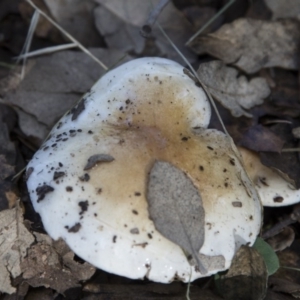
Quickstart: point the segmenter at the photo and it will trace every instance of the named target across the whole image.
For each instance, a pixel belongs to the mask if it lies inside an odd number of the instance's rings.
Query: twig
[[[230,0],[227,4],[222,7],[218,13],[217,13],[202,26],[186,43],[185,46],[189,45],[195,38],[199,35],[212,23],[225,11],[236,1],[234,0]]]
[[[76,45],[78,44],[72,43],[68,44],[65,44],[56,46],[48,47],[34,51],[19,55],[16,59],[18,60],[22,59],[26,59],[32,57],[40,55],[47,54],[63,50],[70,49],[78,46]]]
[[[267,239],[276,235],[281,232],[284,228],[300,220],[300,205],[296,205],[294,208],[292,213],[284,218],[284,219],[280,221],[271,228],[263,233],[262,236],[263,239]]]
[[[87,54],[94,60],[106,71],[108,70],[108,67],[103,63],[96,57],[86,48],[78,41],[66,31],[58,24],[53,20],[46,14],[42,11],[30,0],[26,0],[29,4],[45,18],[55,27],[60,31],[70,40],[77,45],[77,47]]]
[[[160,2],[154,7],[149,16],[145,25],[144,24],[140,32],[140,33],[143,37],[148,38],[150,35],[152,31],[152,28],[158,17],[162,11],[169,2],[169,0],[160,0]]]
[[[30,26],[28,32],[23,48],[21,52],[23,54],[27,54],[29,51],[32,41],[33,36],[39,19],[39,15],[40,15],[38,11],[35,11],[33,16],[31,20]],[[21,73],[21,79],[25,78],[24,77],[26,64],[26,56],[23,60],[22,68]],[[19,61],[20,60],[16,61],[19,62]]]
[[[280,151],[282,152],[300,152],[300,148],[285,148]]]

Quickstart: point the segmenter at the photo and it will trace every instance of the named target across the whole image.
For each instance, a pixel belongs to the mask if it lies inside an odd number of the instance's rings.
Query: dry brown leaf
[[[286,226],[288,227],[283,228],[283,230],[279,233],[272,237],[267,240],[267,242],[274,250],[275,251],[281,251],[291,246],[295,238],[295,233],[292,227]]]
[[[150,1],[128,0],[123,1],[115,0],[97,0],[95,1],[102,5],[95,9],[95,22],[98,30],[104,37],[107,44],[110,48],[116,48],[122,51],[133,51],[136,53],[141,53],[145,45],[145,39],[141,36],[139,32],[141,28],[146,22],[151,9]],[[193,28],[180,11],[170,2],[158,17],[158,21],[189,61],[195,60],[195,56],[190,50],[183,46],[187,39],[192,33]],[[171,59],[178,60],[179,58],[177,53],[169,43],[160,31],[157,26],[153,26],[152,34],[155,39],[155,43],[161,52],[159,56],[167,57]],[[159,1],[159,0],[151,1],[154,7]]]
[[[11,77],[14,84],[9,91],[0,89],[0,93],[4,93],[3,100],[7,103],[16,107],[20,117],[19,121],[21,130],[28,136],[32,136],[38,138],[42,141],[55,123],[59,118],[79,100],[83,93],[85,93],[104,72],[93,60],[84,53],[75,51],[65,51],[34,59],[30,61],[32,66],[25,77],[23,81],[16,83],[15,77]],[[124,55],[118,51],[97,48],[91,51],[98,57],[109,65],[116,63]],[[6,85],[8,80],[5,80]]]
[[[300,0],[264,0],[264,1],[268,8],[272,11],[273,15],[272,17],[274,20],[284,18],[299,18],[300,16]]]
[[[272,131],[266,127],[260,124],[257,124],[252,126],[244,132],[242,137],[240,141],[239,140],[239,145],[251,150],[258,152],[264,151],[273,152],[281,152],[285,141],[278,136]]]
[[[235,256],[233,260],[230,268],[225,275],[221,275],[218,282],[219,290],[224,298],[225,299],[231,300],[235,299],[260,300],[264,299],[267,289],[267,281],[268,277],[267,270],[265,263],[263,259],[256,249],[245,246],[242,246],[238,251]]]
[[[94,25],[93,14],[92,12],[96,5],[93,0],[58,0],[54,1],[50,0],[43,0],[51,13],[55,21],[59,23],[66,31],[83,44],[87,47],[98,47],[102,45],[100,37]]]
[[[233,116],[238,117],[243,116],[251,117],[252,115],[243,109],[249,109],[257,105],[262,104],[264,99],[270,94],[269,86],[264,78],[257,77],[248,81],[245,76],[238,76],[238,72],[235,68],[227,67],[222,61],[213,61],[201,64],[197,72],[200,79],[207,87],[211,94],[225,107],[230,110]]]
[[[1,259],[0,268],[0,292],[11,294],[17,290],[11,284],[11,277],[14,278],[18,276],[22,273],[21,264],[22,259],[27,255],[27,250],[30,245],[34,242],[34,238],[24,225],[23,222],[23,218],[20,206],[9,210],[4,210],[0,212],[0,261]]]
[[[90,278],[94,273],[96,269],[87,263],[80,264],[74,260],[74,254],[62,240],[52,241],[50,237],[44,234],[34,233],[37,239],[37,243],[31,246],[26,257],[21,264],[23,273],[22,275],[24,280],[34,287],[44,286],[45,287],[49,287],[60,293],[64,293],[68,289],[80,286],[78,281],[86,280]]]
[[[299,23],[295,20],[266,21],[242,18],[231,23],[223,25],[219,30],[206,36],[201,36],[194,41],[190,46],[199,54],[208,53],[220,59],[226,63],[231,63],[249,73],[254,73],[258,71],[262,68],[273,67],[280,67],[295,70],[299,68],[299,59],[298,55],[300,38]]]

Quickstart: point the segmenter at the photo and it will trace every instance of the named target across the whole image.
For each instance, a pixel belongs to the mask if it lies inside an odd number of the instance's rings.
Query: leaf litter
[[[290,19],[291,13],[286,9],[271,9],[270,2],[280,4],[281,1],[264,0],[273,12],[273,19],[284,17],[287,20],[274,21],[266,20],[266,21],[246,19],[240,19],[222,26],[217,32],[199,36],[197,43],[202,42],[201,47],[197,49],[198,53],[208,53],[222,60],[225,68],[230,68],[236,71],[236,78],[241,77],[239,71],[225,65],[229,63],[250,74],[262,70],[259,75],[268,81],[264,68],[275,66],[298,71],[297,48],[299,38],[297,21]],[[24,86],[27,93],[28,101],[22,100],[19,105],[19,101],[15,101],[13,94],[17,92],[22,86],[17,77],[9,82],[14,88],[7,91],[8,84],[2,85],[0,97],[18,112],[20,129],[32,140],[36,136],[39,140],[38,145],[58,118],[77,101],[81,94],[88,89],[102,72],[91,64],[85,69],[86,62],[84,56],[72,51],[62,52],[62,56],[75,58],[68,61],[68,66],[81,65],[74,74],[71,69],[70,77],[75,75],[74,86],[62,72],[68,72],[63,60],[59,60],[55,55],[49,55],[49,60],[44,60],[45,65],[55,66],[50,72],[50,80],[41,80],[45,75],[42,65],[38,73]],[[277,77],[272,75],[280,74],[281,69],[270,69],[270,74],[276,86],[271,86],[271,96],[267,99],[258,93],[253,100],[254,107],[250,108],[245,107],[234,98],[235,108],[241,112],[254,116],[245,122],[246,118],[242,116],[234,120],[228,118],[224,125],[230,124],[231,128],[236,132],[240,131],[239,123],[243,121],[247,129],[237,135],[239,141],[243,141],[243,136],[247,137],[246,145],[250,148],[251,139],[256,137],[256,141],[261,141],[262,133],[266,134],[269,138],[265,139],[268,148],[263,148],[263,143],[252,142],[252,151],[263,151],[262,155],[269,156],[269,152],[264,151],[282,148],[282,142],[292,148],[296,146],[295,142],[280,133],[283,126],[291,133],[293,128],[299,127],[299,122],[294,118],[300,115],[297,95],[299,88],[298,82],[291,88],[286,82],[283,86]],[[282,166],[286,160],[286,153],[270,158],[268,164],[279,168],[283,172],[283,176],[288,175],[297,186],[297,175],[294,171],[299,165],[299,156],[295,152],[286,167]],[[61,97],[59,103],[64,105],[60,110],[58,102],[52,109],[50,102],[56,103],[55,93],[50,98],[48,94],[57,86],[61,86],[59,82],[52,79],[55,77],[60,78],[61,75],[64,81],[68,82],[67,87],[57,91],[57,95]],[[289,250],[284,250],[280,255],[282,266],[289,257],[291,266],[298,267],[297,263],[299,259],[295,251],[291,257]],[[293,122],[289,125],[270,125],[262,124],[261,120],[279,117]],[[54,247],[50,240],[47,247],[44,240],[36,237],[37,241],[37,255],[42,255],[40,251]],[[282,277],[288,282],[300,282],[296,271],[288,271],[284,274],[293,274],[293,276],[286,275]],[[49,284],[46,279],[44,282],[39,281],[36,274],[29,268],[27,274],[34,274],[30,279],[35,286]],[[135,14],[130,21],[115,16],[116,20],[110,19],[113,24],[121,20],[120,24],[133,22],[139,14]],[[158,38],[154,48],[158,47],[160,53],[166,53],[170,50],[160,45]],[[6,157],[1,160],[11,175],[13,163],[7,163]],[[192,27],[188,25],[188,30],[182,32],[186,42],[191,33]],[[78,281],[88,279],[88,276],[73,279],[73,286],[78,286]],[[136,53],[143,50],[145,46],[138,48],[131,45],[125,52],[135,49]],[[108,58],[113,51],[104,34],[109,49],[100,51],[107,51]],[[276,295],[277,299],[286,299],[274,289],[272,296]],[[287,78],[294,74],[286,70],[282,78]],[[112,58],[108,65],[117,61],[123,54],[119,52],[121,56]],[[60,63],[55,64],[56,59],[63,65],[61,73],[57,72]],[[65,289],[58,284],[51,287],[60,291]],[[91,71],[99,74],[92,75],[88,83],[84,77],[89,77]],[[28,67],[25,79],[30,76],[32,68]],[[64,252],[55,251],[60,261]],[[176,17],[169,17],[169,24],[175,23]],[[82,87],[75,83],[81,80],[87,83]],[[6,286],[8,290],[13,288],[10,279]],[[85,71],[82,77],[77,73],[82,67]],[[38,102],[47,96],[47,102],[41,103],[39,108]],[[275,217],[267,217],[265,222],[273,222]],[[221,114],[224,120],[228,112],[224,109]],[[296,295],[296,291],[291,289],[286,292]],[[39,88],[39,84],[46,88],[43,92]],[[296,17],[297,9],[295,9],[292,17]],[[229,105],[225,102],[225,107],[232,105],[232,98]],[[121,47],[127,47],[128,40],[123,40],[126,45]],[[39,91],[40,95],[34,95],[35,90]],[[5,213],[9,215],[11,210],[6,209]],[[158,33],[154,32],[152,37],[156,38]],[[123,35],[115,33],[121,40]],[[51,115],[45,116],[43,109]],[[251,78],[246,80],[247,84],[251,83]],[[12,142],[5,136],[4,141]],[[31,67],[36,68],[36,60]],[[104,0],[102,7],[107,8]],[[297,239],[292,245],[298,245]],[[34,258],[34,251],[31,246],[32,254]],[[224,24],[225,18],[219,22]],[[215,9],[214,4],[208,4]],[[192,60],[198,59],[192,55]],[[177,43],[182,45],[179,38]],[[73,98],[69,101],[68,95]],[[295,225],[296,230],[300,229]],[[128,7],[133,4],[128,3]],[[94,12],[94,17],[98,16]],[[57,268],[54,272],[59,272]],[[40,265],[39,270],[43,269]],[[176,8],[177,12],[181,12]],[[281,165],[277,163],[281,161]],[[155,53],[158,53],[156,48]]]
[[[228,64],[233,64],[239,68],[250,74],[254,73],[263,68],[274,67],[280,67],[294,70],[298,70],[299,64],[299,60],[298,56],[300,36],[299,31],[299,24],[297,20],[264,21],[247,18],[248,19],[241,18],[232,23],[223,25],[220,29],[213,33],[198,38],[190,45],[195,52],[199,54],[207,53],[222,60]]]
[[[249,109],[255,106],[263,103],[264,99],[269,96],[270,92],[269,86],[264,78],[258,77],[251,79],[249,82],[246,77],[242,75],[238,76],[238,72],[235,68],[228,67],[221,61],[213,61],[200,64],[199,68],[197,72],[200,79],[207,87],[212,96],[217,100],[225,107],[230,110],[233,116],[236,117],[244,116],[251,117],[251,114],[244,109]]]

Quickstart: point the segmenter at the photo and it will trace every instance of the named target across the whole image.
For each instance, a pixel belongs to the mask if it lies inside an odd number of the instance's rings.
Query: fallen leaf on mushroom
[[[237,250],[243,245],[253,245],[261,227],[262,207],[256,190],[244,170],[240,157],[232,148],[229,138],[221,132],[207,127],[210,119],[211,109],[205,94],[185,72],[182,66],[170,60],[159,58],[142,58],[126,63],[103,76],[71,111],[64,116],[52,130],[48,139],[36,153],[27,168],[27,184],[34,208],[41,216],[45,229],[53,239],[63,238],[75,253],[98,268],[130,278],[143,278],[166,283],[176,279],[187,282],[228,269]]]

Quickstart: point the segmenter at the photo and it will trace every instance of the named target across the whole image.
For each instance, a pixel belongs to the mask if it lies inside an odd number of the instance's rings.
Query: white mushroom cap
[[[276,171],[270,168],[263,165],[260,161],[259,155],[254,152],[239,146],[239,150],[242,155],[246,170],[251,179],[255,185],[260,197],[263,206],[282,206],[289,205],[300,202],[300,190],[298,190],[289,182],[285,179]]]
[[[193,80],[183,73],[183,67],[172,61],[159,58],[144,58],[131,61],[109,72],[98,81],[91,90],[71,112],[62,118],[52,131],[50,137],[35,155],[27,167],[28,187],[35,210],[40,214],[46,230],[53,239],[63,238],[75,253],[92,264],[106,271],[132,278],[147,277],[151,280],[167,283],[177,278],[185,282],[209,275],[228,268],[235,253],[242,244],[253,244],[260,229],[261,221],[261,205],[257,194],[234,153],[226,136],[219,131],[205,129],[210,119],[210,106],[202,89],[196,86]],[[199,238],[202,242],[198,257],[207,272],[200,272],[197,267],[191,265],[182,248],[160,233],[149,216],[147,193],[149,174],[156,162],[166,162],[184,174],[201,196],[204,213],[203,225],[199,229]]]
[[[272,207],[289,205],[300,202],[300,190],[298,190],[289,182],[285,179],[276,171],[268,167],[263,165],[260,160],[259,155],[251,151],[241,147],[238,148],[243,158],[244,164],[248,174],[251,179],[255,185],[260,197],[263,206],[268,206]]]

